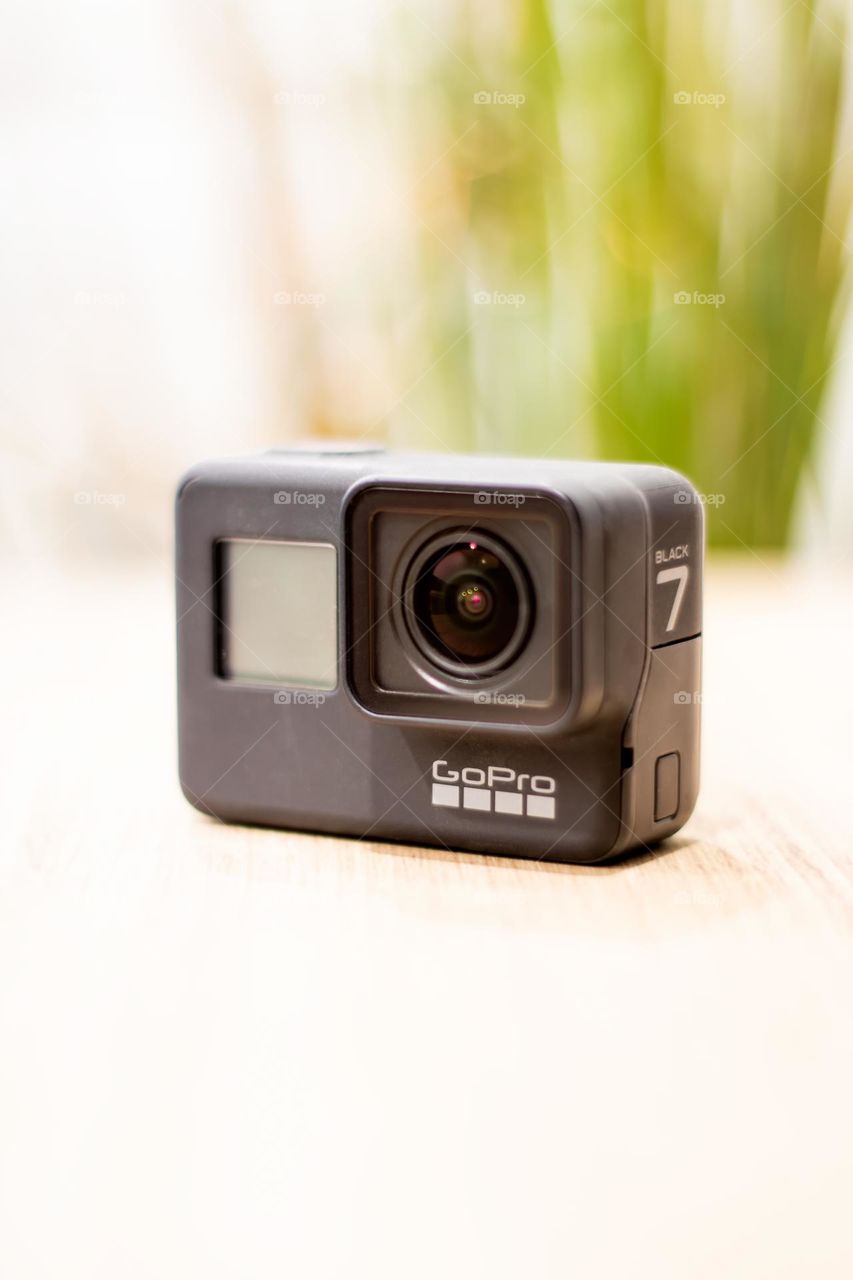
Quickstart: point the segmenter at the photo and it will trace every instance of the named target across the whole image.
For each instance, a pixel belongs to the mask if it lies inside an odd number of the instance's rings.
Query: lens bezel
[[[529,577],[515,553],[500,539],[478,527],[449,527],[436,533],[424,543],[410,560],[405,572],[402,596],[403,613],[409,637],[421,655],[440,671],[466,682],[481,681],[506,669],[519,656],[531,632],[534,615],[534,597]],[[431,562],[436,563],[455,548],[467,545],[475,540],[479,547],[497,557],[511,575],[518,602],[518,616],[509,640],[495,655],[478,663],[455,659],[432,642],[415,606],[415,595],[418,585]]]
[[[346,552],[342,614],[345,619],[346,688],[366,713],[414,725],[490,724],[516,733],[533,724],[547,729],[572,712],[585,668],[580,644],[591,618],[573,629],[583,572],[581,530],[575,505],[548,487],[513,485],[514,503],[485,503],[480,488],[445,482],[392,479],[371,473],[352,486],[344,510]],[[454,536],[461,530],[491,533],[511,548],[530,580],[533,615],[530,631],[516,659],[507,667],[481,679],[460,678],[436,665],[411,638],[403,604],[404,573],[423,545],[435,535]],[[494,479],[488,472],[477,477],[498,492],[507,486],[506,474]]]

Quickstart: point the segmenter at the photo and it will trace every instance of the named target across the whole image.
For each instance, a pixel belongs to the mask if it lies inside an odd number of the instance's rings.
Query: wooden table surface
[[[3,812],[0,860],[0,1274],[12,1280],[255,1280],[612,1277],[775,1280],[853,1276],[853,780],[853,584],[848,576],[749,560],[711,566],[707,608],[703,789],[698,812],[681,835],[656,855],[607,869],[579,869],[221,826],[186,806],[175,784],[171,600],[168,571],[122,566],[95,576],[5,575]]]

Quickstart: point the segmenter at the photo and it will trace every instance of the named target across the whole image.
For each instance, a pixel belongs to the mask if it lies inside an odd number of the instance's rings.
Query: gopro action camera
[[[312,447],[202,463],[182,478],[175,503],[180,780],[188,801],[217,819],[541,860],[592,864],[656,842],[680,829],[692,810],[698,789],[703,509],[695,489],[677,473],[655,466],[399,453],[375,449]]]

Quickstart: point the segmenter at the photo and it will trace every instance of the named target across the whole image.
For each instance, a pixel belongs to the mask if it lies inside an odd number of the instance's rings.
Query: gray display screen
[[[337,684],[337,578],[336,551],[332,545],[302,542],[231,540],[219,542],[220,662],[222,677],[245,682],[283,684],[330,691]]]

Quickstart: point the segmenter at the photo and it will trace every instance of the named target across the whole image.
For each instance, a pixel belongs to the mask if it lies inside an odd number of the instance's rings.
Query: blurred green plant
[[[392,418],[391,435],[410,444],[665,462],[686,472],[709,499],[709,536],[716,545],[784,546],[799,486],[823,426],[821,410],[846,304],[852,167],[840,135],[846,28],[841,8],[814,0],[694,0],[554,0],[459,0],[447,11],[424,18],[406,10],[412,61],[405,108],[394,115],[410,168],[422,303],[417,329],[427,371],[407,398],[409,413]]]

